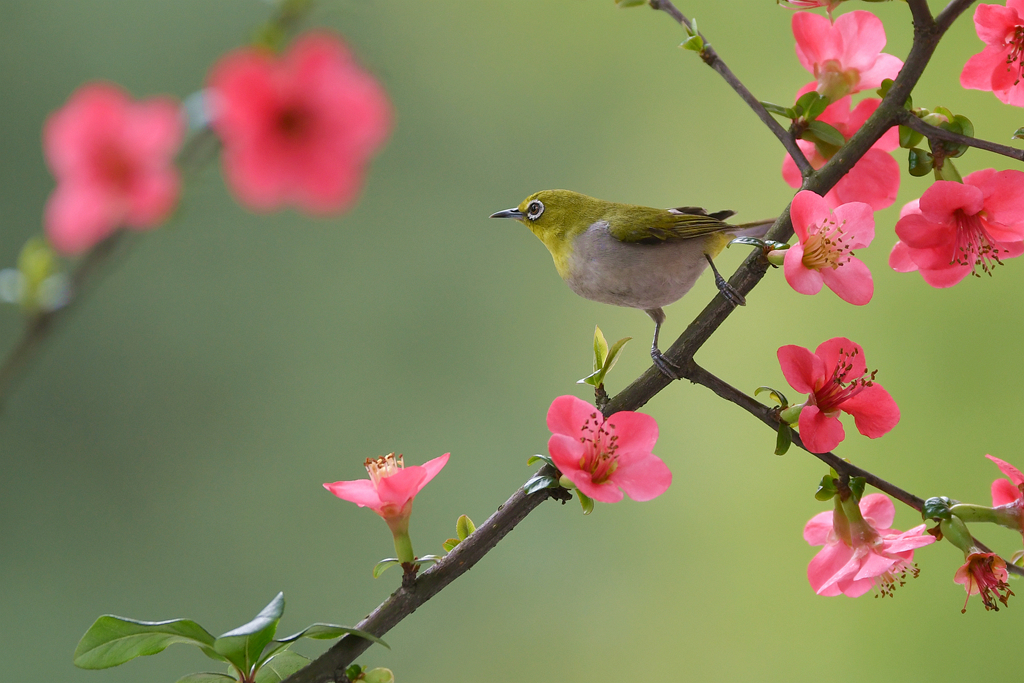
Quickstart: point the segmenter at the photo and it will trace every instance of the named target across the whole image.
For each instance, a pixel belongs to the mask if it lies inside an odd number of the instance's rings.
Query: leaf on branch
[[[527,466],[532,465],[537,462],[541,461],[553,467],[555,466],[552,460],[548,455],[537,454],[530,457],[527,462]]]
[[[933,158],[930,153],[918,148],[911,148],[908,153],[909,172],[912,176],[921,177],[928,174],[933,169]]]
[[[830,500],[838,493],[838,489],[836,487],[836,482],[833,476],[830,474],[822,477],[822,479],[814,495],[815,499],[824,502]]]
[[[593,511],[595,504],[594,500],[585,495],[583,492],[577,489],[576,493],[579,499],[582,509],[584,515],[589,515]]]
[[[799,114],[792,108],[765,101],[760,101],[760,104],[770,113],[792,120],[798,118]]]
[[[226,681],[237,683],[237,679],[233,676],[227,674],[210,672],[199,672],[184,676],[175,683],[223,683]]]
[[[73,661],[76,666],[86,669],[102,669],[120,665],[137,657],[157,654],[173,644],[178,643],[192,644],[201,648],[207,656],[219,661],[227,661],[212,649],[215,641],[214,637],[194,621],[181,619],[158,622],[145,622],[112,615],[105,615],[98,618],[82,637],[74,652]]]
[[[1024,139],[1024,126],[1016,130],[1011,137],[1011,139]]]
[[[273,640],[279,620],[283,614],[285,603],[283,593],[280,593],[251,621],[221,635],[213,644],[214,650],[243,672],[251,672],[256,663],[261,660],[264,649]]]
[[[755,397],[764,392],[768,392],[771,399],[778,403],[780,406],[784,407],[788,406],[788,399],[782,392],[767,386],[760,386],[755,389],[754,394]]]
[[[550,476],[538,474],[534,476],[525,483],[523,487],[524,491],[528,496],[544,489],[557,487],[558,483],[556,479]]]
[[[463,541],[477,529],[471,519],[466,515],[462,515],[457,519],[456,529],[457,535],[461,542]]]
[[[784,422],[780,422],[778,432],[776,448],[774,452],[777,456],[785,455],[792,443],[792,431],[788,424]]]
[[[452,551],[456,547],[460,544],[460,540],[455,538],[450,538],[445,540],[442,544],[443,550],[447,553]]]
[[[254,679],[254,683],[280,683],[296,672],[304,668],[310,663],[309,659],[297,653],[289,651],[283,651],[266,660],[260,667]]]
[[[278,640],[274,642],[289,644],[303,638],[322,640],[334,639],[346,635],[354,635],[381,645],[390,650],[390,646],[386,642],[369,632],[351,627],[325,623],[315,623],[299,632]]]
[[[842,147],[846,141],[841,132],[829,124],[816,120],[812,120],[807,123],[807,128],[802,137],[813,142],[820,142],[833,147]]]
[[[375,565],[372,573],[374,579],[379,578],[382,573],[391,567],[400,564],[399,558],[389,558],[382,560]]]

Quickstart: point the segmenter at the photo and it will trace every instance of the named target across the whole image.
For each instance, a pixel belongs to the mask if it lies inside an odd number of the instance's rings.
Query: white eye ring
[[[527,205],[526,216],[530,221],[537,220],[542,215],[545,209],[544,204],[538,200],[533,200]]]

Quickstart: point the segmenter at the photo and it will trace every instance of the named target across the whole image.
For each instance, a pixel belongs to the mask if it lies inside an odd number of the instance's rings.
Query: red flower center
[[[844,233],[843,226],[831,218],[818,226],[813,226],[808,229],[808,235],[804,245],[804,253],[802,261],[805,267],[816,270],[827,268],[836,269],[850,260],[853,255],[849,244],[844,244]]]
[[[1019,83],[1024,72],[1024,62],[1020,59],[1024,53],[1024,26],[1016,26],[1012,34],[1007,36],[1007,45],[1009,49],[1006,59],[1007,71],[1016,71],[1016,77],[1014,85]]]
[[[312,127],[314,117],[308,109],[298,105],[291,105],[283,108],[278,112],[275,122],[276,130],[285,138],[295,141],[299,141],[308,138]]]
[[[1005,580],[1007,574],[1004,561],[992,553],[972,553],[968,559],[968,583],[965,587],[968,594],[968,600],[976,587],[987,610],[999,611],[997,600],[1007,606],[1009,597],[1014,594]],[[962,612],[966,613],[966,601]]]
[[[404,468],[404,460],[401,454],[396,457],[394,453],[374,459],[367,458],[364,465],[371,480],[375,488],[379,485],[380,480],[392,476]]]
[[[972,276],[981,277],[977,270],[979,266],[984,273],[991,275],[991,269],[996,265],[1003,265],[997,254],[1001,253],[1010,253],[1005,249],[1000,249],[995,241],[988,232],[981,218],[981,214],[966,215],[961,208],[954,213],[957,224],[956,241],[950,264],[956,264],[972,267]]]
[[[99,148],[96,152],[94,160],[98,174],[105,183],[123,192],[129,191],[133,183],[136,172],[135,164],[117,145],[107,144]]]
[[[864,374],[854,378],[850,378],[853,368],[852,360],[860,353],[857,349],[849,353],[840,348],[838,361],[831,375],[824,383],[811,397],[811,403],[817,406],[819,410],[827,415],[836,413],[844,402],[872,385],[877,371],[873,371],[865,378]]]
[[[593,412],[584,423],[581,429],[584,433],[579,439],[584,445],[584,453],[579,462],[580,470],[589,471],[593,484],[602,484],[610,478],[617,468],[617,460],[618,436],[610,432],[615,428],[613,424],[606,423],[599,413]]]

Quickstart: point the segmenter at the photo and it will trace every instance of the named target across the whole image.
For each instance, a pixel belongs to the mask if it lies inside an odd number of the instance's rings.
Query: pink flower
[[[980,594],[986,610],[998,611],[997,600],[1002,602],[1005,607],[1008,603],[1008,598],[1013,594],[1007,582],[1008,574],[1004,560],[994,553],[973,552],[968,555],[965,564],[958,569],[955,575],[954,582],[963,585],[967,593],[967,598],[961,613],[966,613],[967,603],[971,595]]]
[[[996,172],[992,168],[966,175],[963,183],[937,180],[919,199],[905,205],[895,229],[900,241],[896,243],[890,256],[890,266],[899,272],[919,270],[926,283],[938,288],[951,287],[979,269],[986,274],[1004,259],[1018,256],[1024,252],[1024,172],[1013,170]]]
[[[982,52],[969,58],[960,76],[961,85],[965,88],[992,91],[1001,102],[1024,107],[1024,88],[1019,87],[1024,67],[1024,0],[1007,0],[1006,6],[982,4],[976,8],[974,19],[977,35],[986,45]]]
[[[858,507],[851,497],[845,505],[836,497],[836,510],[818,513],[805,525],[804,538],[811,546],[824,545],[810,563],[807,572],[810,584],[818,595],[859,597],[878,585],[881,595],[891,596],[896,587],[904,584],[908,572],[916,578],[918,571],[913,564],[913,550],[936,541],[934,537],[922,534],[924,523],[904,533],[891,528],[896,510],[891,500],[883,494],[870,494],[863,497]]]
[[[422,465],[405,467],[403,457],[392,454],[374,459],[366,459],[365,466],[370,479],[325,483],[324,487],[339,498],[355,503],[360,507],[368,507],[386,520],[408,520],[414,498],[441,470],[446,465],[450,454],[445,454]]]
[[[884,78],[895,79],[904,63],[897,57],[880,52],[887,41],[882,21],[870,12],[859,10],[842,15],[832,23],[823,16],[800,12],[793,16],[792,26],[796,44],[796,53],[802,65],[815,76],[817,92],[833,101],[860,91],[879,88]]]
[[[672,475],[663,461],[651,452],[659,435],[656,421],[648,415],[629,411],[616,412],[606,420],[593,406],[578,398],[566,395],[556,398],[550,406],[547,416],[547,426],[553,433],[548,442],[549,453],[558,470],[574,484],[578,490],[594,500],[612,503],[622,499],[623,492],[635,501],[648,501],[664,493],[671,483]]]
[[[899,164],[888,152],[899,147],[898,128],[892,128],[883,135],[839,182],[824,197],[832,209],[849,202],[865,202],[877,211],[890,206],[895,200],[899,188],[900,174]],[[835,127],[848,141],[877,108],[881,101],[877,98],[864,99],[851,111],[851,100],[848,95],[829,105],[817,120]],[[819,169],[830,159],[834,152],[823,155],[822,151],[810,141],[797,140],[798,145],[814,169]],[[784,160],[782,172],[784,180],[793,188],[800,188],[803,179],[793,159],[787,155]],[[799,95],[814,89],[808,85]]]
[[[1000,524],[1014,528],[1024,534],[1024,474],[1012,465],[991,455],[985,456],[995,463],[999,468],[1010,480],[1004,479],[994,480],[991,486],[992,504],[1001,518]]]
[[[76,90],[65,105],[47,119],[43,133],[43,144],[46,160],[58,183],[47,203],[44,220],[48,238],[56,249],[67,254],[81,253],[109,236],[121,225],[138,230],[153,228],[169,217],[179,194],[179,177],[172,161],[183,136],[183,125],[176,104],[168,98],[155,98],[134,102],[116,85],[105,83],[89,83]]]
[[[804,446],[813,453],[822,453],[832,450],[845,438],[845,432],[838,418],[840,411],[853,415],[858,431],[870,438],[877,438],[888,432],[898,423],[900,416],[898,407],[886,390],[874,381],[875,371],[865,378],[866,366],[862,348],[848,339],[839,337],[822,342],[813,354],[808,349],[793,345],[779,347],[777,355],[786,379],[793,388],[809,395],[799,417],[799,430]]]
[[[778,4],[792,9],[801,10],[820,8],[825,7],[831,21],[833,11],[846,0],[777,0]]]
[[[301,36],[281,58],[253,47],[237,50],[223,57],[213,68],[208,79],[215,94],[213,125],[224,143],[224,166],[228,183],[243,204],[256,211],[266,211],[290,202],[311,213],[339,212],[353,202],[362,183],[365,165],[389,134],[391,115],[386,95],[375,80],[357,66],[341,40],[325,32]]]
[[[784,271],[787,282],[798,292],[809,295],[818,294],[824,283],[845,301],[857,305],[867,304],[873,296],[873,280],[870,272],[865,264],[853,256],[852,249],[867,247],[874,237],[874,220],[871,207],[865,203],[855,202],[843,204],[831,211],[827,202],[821,197],[810,191],[797,192],[791,206],[791,217],[798,242],[785,252]]]

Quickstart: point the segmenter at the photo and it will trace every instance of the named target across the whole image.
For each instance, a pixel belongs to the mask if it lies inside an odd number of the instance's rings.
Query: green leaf
[[[82,637],[75,650],[73,660],[76,666],[86,669],[102,669],[120,665],[137,657],[157,654],[172,644],[183,643],[199,646],[209,657],[220,660],[224,659],[211,650],[215,642],[214,637],[194,621],[183,619],[155,622],[138,621],[113,615],[105,615],[98,618]]]
[[[866,479],[862,477],[851,477],[849,481],[849,486],[854,497],[855,501],[859,503],[863,496],[866,485]]]
[[[523,487],[525,493],[528,495],[532,494],[547,488],[552,488],[557,486],[557,480],[551,476],[543,475],[534,475],[531,479],[526,482]]]
[[[923,138],[923,135],[909,127],[901,125],[899,128],[899,141],[900,147],[908,149],[915,147],[920,143]]]
[[[281,639],[275,642],[290,643],[302,638],[308,638],[320,640],[334,639],[346,635],[354,635],[366,639],[390,649],[389,645],[385,641],[370,633],[356,628],[325,623],[315,623],[301,631]]]
[[[261,665],[254,679],[254,683],[280,683],[294,673],[304,668],[310,663],[309,659],[297,653],[289,651],[283,651],[270,658]]]
[[[363,667],[358,664],[352,664],[347,668],[345,672],[346,676],[350,681],[354,681],[361,675],[363,671]]]
[[[603,333],[598,326],[595,326],[594,343],[594,369],[595,373],[603,367],[605,358],[607,357],[608,349],[608,345]]]
[[[951,516],[950,508],[951,500],[947,497],[933,497],[926,500],[923,505],[922,510],[922,519],[940,519],[949,520]]]
[[[416,563],[436,563],[442,560],[444,557],[436,555],[431,554],[416,558]]]
[[[460,540],[455,538],[450,538],[445,540],[442,544],[442,548],[446,553],[450,552],[460,544]]]
[[[894,83],[893,79],[887,78],[882,81],[882,82],[880,87],[876,91],[879,96],[880,97],[884,98]]]
[[[273,639],[279,621],[283,613],[285,604],[283,593],[279,593],[252,621],[223,634],[215,640],[213,647],[215,651],[221,655],[243,672],[251,672],[255,663],[260,660],[264,649]]]
[[[547,455],[536,454],[530,457],[527,462],[528,466],[540,461],[544,462],[550,466],[554,467],[552,459]]]
[[[602,370],[597,370],[576,382],[578,384],[585,384],[596,387],[600,385],[604,374]]]
[[[744,236],[733,238],[727,245],[727,247],[731,246],[733,243],[748,246],[755,246],[761,248],[765,248],[765,242],[762,240],[754,237]]]
[[[821,121],[815,120],[807,122],[807,131],[813,134],[814,138],[821,142],[833,147],[842,147],[846,141],[842,134],[837,129],[830,125]]]
[[[470,518],[466,515],[462,515],[457,519],[456,529],[457,535],[460,540],[464,540],[475,531],[476,527]]]
[[[378,667],[366,672],[364,676],[364,683],[394,683],[394,675],[392,671],[386,668]]]
[[[615,0],[616,4],[621,8],[625,8],[641,6],[647,4],[647,0]]]
[[[784,422],[780,422],[778,430],[777,443],[774,453],[780,456],[786,454],[792,443],[792,435],[791,428]]]
[[[619,354],[627,343],[633,338],[631,337],[627,337],[618,340],[611,346],[606,357],[604,365],[602,369],[603,376],[607,376],[618,361]]]
[[[762,100],[760,103],[765,109],[767,111],[771,113],[791,120],[799,117],[793,108],[786,107]]]
[[[930,153],[918,148],[911,148],[908,153],[909,172],[912,176],[919,177],[926,175],[932,170],[933,164],[933,159]]]
[[[936,179],[957,182],[963,182],[959,173],[955,166],[949,158],[943,160],[942,168],[935,167],[935,173]]]
[[[397,558],[388,558],[383,560],[382,560],[375,565],[372,572],[373,578],[378,578],[386,570],[393,566],[401,564]]]
[[[1011,137],[1011,139],[1024,139],[1024,126],[1016,130]]]
[[[593,510],[595,505],[594,500],[585,495],[583,492],[577,489],[576,493],[579,499],[584,515],[589,515]]]
[[[779,391],[767,386],[760,386],[753,391],[755,397],[764,392],[769,392],[769,397],[783,407],[788,406],[788,401],[785,395]]]
[[[703,51],[704,47],[703,39],[698,35],[693,35],[684,42],[680,44],[680,47],[686,50],[693,51],[699,53]]]
[[[973,124],[967,117],[960,115],[955,115],[954,120],[959,124],[962,135],[969,137],[974,137],[975,131]]]
[[[199,672],[187,675],[179,679],[176,683],[224,683],[227,681],[237,683],[237,678],[228,674],[209,672]]]
[[[830,500],[838,493],[834,477],[831,474],[823,476],[815,495],[816,499],[823,502]]]

